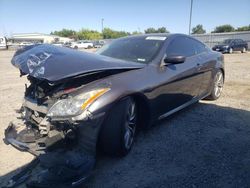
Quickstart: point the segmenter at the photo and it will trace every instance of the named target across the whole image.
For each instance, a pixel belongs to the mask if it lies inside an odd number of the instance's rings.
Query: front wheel
[[[104,122],[102,126],[99,138],[99,144],[104,152],[110,155],[117,156],[124,156],[131,150],[134,140],[137,122],[137,107],[136,103],[134,99],[130,97],[127,98],[119,102],[111,109]]]
[[[212,90],[210,95],[206,98],[212,100],[217,100],[220,96],[221,95],[224,83],[224,76],[221,70],[219,70],[215,75],[214,79],[213,80]]]
[[[228,50],[229,54],[231,54],[233,53],[233,48],[229,48],[229,52]]]

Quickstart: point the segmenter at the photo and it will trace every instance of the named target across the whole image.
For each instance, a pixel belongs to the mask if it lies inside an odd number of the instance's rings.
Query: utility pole
[[[189,25],[189,36],[191,32],[191,26],[192,16],[192,12],[193,0],[191,0],[190,14]]]
[[[103,25],[104,19],[102,17],[101,22],[102,32],[103,34]]]

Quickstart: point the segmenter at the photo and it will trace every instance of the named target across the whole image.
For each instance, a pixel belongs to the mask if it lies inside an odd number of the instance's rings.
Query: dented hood
[[[75,50],[63,47],[59,47],[47,44],[39,45],[31,46],[27,47],[16,52],[14,56],[11,61],[12,64],[20,69],[22,75],[28,74],[38,79],[44,79],[50,82],[56,82],[60,80],[92,72],[109,70],[126,69],[136,69],[144,67],[145,65],[140,63],[130,62],[99,55],[92,53],[82,52]]]

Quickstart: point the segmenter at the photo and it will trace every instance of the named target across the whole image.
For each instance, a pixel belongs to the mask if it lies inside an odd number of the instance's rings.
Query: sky
[[[171,33],[188,33],[190,6],[191,0],[125,0],[121,1],[117,0],[44,0],[0,0],[0,35],[10,36],[16,33],[33,33],[31,32],[47,33],[64,28],[76,30],[83,28],[92,29],[101,31],[101,19],[104,18],[104,27],[108,27],[117,30],[122,30],[131,32],[135,31],[139,31],[143,32],[147,27],[166,27]],[[250,0],[193,0],[192,27],[201,23],[207,32],[211,32],[216,26],[224,24],[230,24],[235,27],[238,27],[250,24]]]

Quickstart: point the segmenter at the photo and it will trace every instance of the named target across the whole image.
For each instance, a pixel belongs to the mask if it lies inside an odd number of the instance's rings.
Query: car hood
[[[56,82],[68,78],[77,76],[88,73],[99,71],[114,70],[122,70],[120,69],[129,70],[142,68],[146,65],[139,63],[131,62],[117,59],[91,53],[83,52],[63,47],[59,47],[52,45],[44,44],[40,45],[29,46],[17,51],[13,57],[11,61],[12,64],[20,69],[21,74],[24,75],[28,74],[35,78],[43,80],[44,79],[50,82]]]

